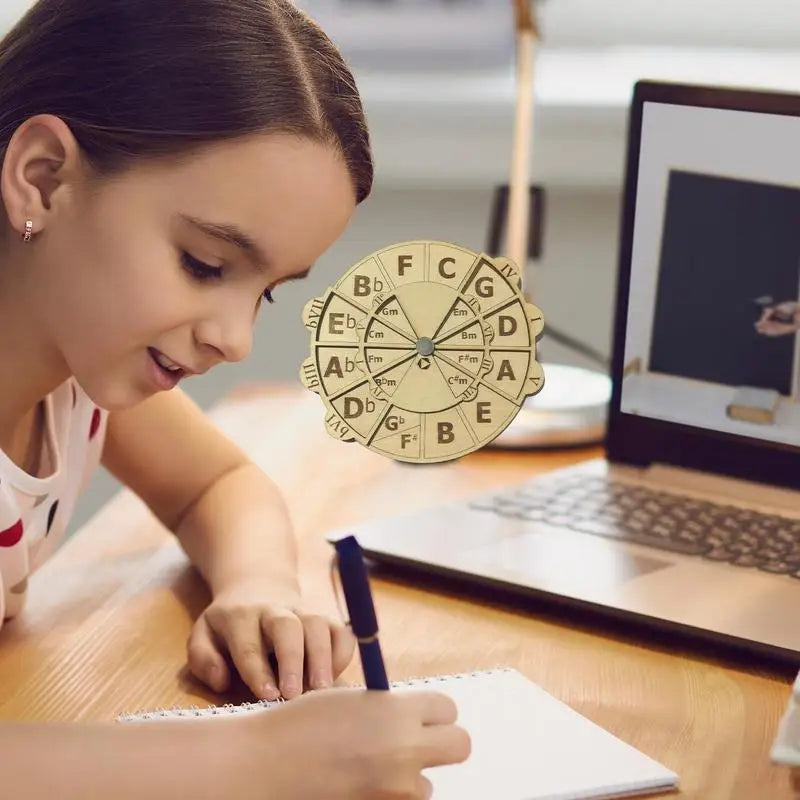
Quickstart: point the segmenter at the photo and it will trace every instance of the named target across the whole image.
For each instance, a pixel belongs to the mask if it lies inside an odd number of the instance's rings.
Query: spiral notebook
[[[459,723],[469,732],[472,742],[471,756],[464,763],[433,768],[424,773],[434,783],[434,800],[593,800],[597,798],[633,797],[676,788],[678,781],[676,774],[595,724],[546,692],[515,669],[501,668],[392,683],[394,691],[435,690],[451,696],[459,709]],[[281,702],[258,701],[251,703],[203,708],[160,710],[122,714],[116,720],[125,723],[265,712]]]

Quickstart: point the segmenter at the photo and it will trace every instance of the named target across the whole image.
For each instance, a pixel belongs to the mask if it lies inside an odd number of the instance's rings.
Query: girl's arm
[[[289,516],[277,487],[236,445],[223,435],[189,397],[177,390],[153,396],[136,407],[109,415],[103,463],[112,473],[141,497],[165,526],[176,534],[183,548],[208,583],[214,600],[195,625],[189,643],[188,663],[192,672],[216,691],[223,691],[229,686],[230,672],[225,653],[255,696],[266,699],[297,697],[305,685],[314,688],[328,687],[352,659],[355,643],[351,633],[342,625],[303,607],[298,583],[296,549]],[[267,657],[271,649],[278,662],[278,676],[274,672]]]
[[[197,800],[216,800],[227,796],[236,775],[238,754],[243,751],[243,726],[231,725],[228,720],[215,719],[209,724],[199,724],[178,720],[147,724],[64,724],[0,723],[0,793],[3,797],[33,800],[84,800],[88,798],[114,798],[118,800],[171,800],[180,796]],[[230,743],[222,746],[225,736],[230,737]]]
[[[257,465],[247,462],[222,475],[184,511],[172,528],[187,554],[206,580],[213,594],[217,594],[237,583],[246,580],[269,581],[276,589],[296,598],[299,594],[297,571],[297,554],[290,519],[282,495],[275,485]]]
[[[288,514],[280,493],[273,483],[231,440],[224,436],[198,406],[183,391],[176,389],[157,394],[135,407],[109,415],[103,458],[104,465],[121,481],[141,497],[163,524],[177,536],[183,548],[215,593],[244,576],[283,581],[295,591],[297,587],[295,543]]]

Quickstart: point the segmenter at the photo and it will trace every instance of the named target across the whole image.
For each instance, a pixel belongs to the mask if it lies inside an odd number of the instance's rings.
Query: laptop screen
[[[641,124],[630,249],[630,271],[625,320],[619,410],[625,414],[794,448],[800,445],[800,118],[788,114],[645,100],[641,105]]]

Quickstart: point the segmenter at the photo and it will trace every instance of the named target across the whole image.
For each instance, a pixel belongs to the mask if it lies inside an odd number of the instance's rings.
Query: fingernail
[[[313,683],[316,688],[325,688],[329,686],[330,682],[326,675],[322,674],[316,674],[313,680]]]
[[[264,695],[264,699],[271,700],[275,700],[279,698],[280,694],[276,687],[270,683],[265,683],[262,688],[262,694]]]
[[[296,675],[292,674],[288,674],[283,681],[284,695],[293,695],[299,690],[299,681]]]

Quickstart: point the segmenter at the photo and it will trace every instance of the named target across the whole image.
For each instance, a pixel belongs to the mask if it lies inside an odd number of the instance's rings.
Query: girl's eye
[[[222,277],[222,268],[213,266],[197,259],[188,253],[184,251],[180,254],[183,265],[187,271],[199,280],[203,281]]]
[[[223,271],[222,267],[210,265],[194,257],[187,252],[182,251],[181,258],[184,268],[198,280],[203,281],[221,278]],[[263,296],[270,304],[274,302],[270,287],[264,291]]]

